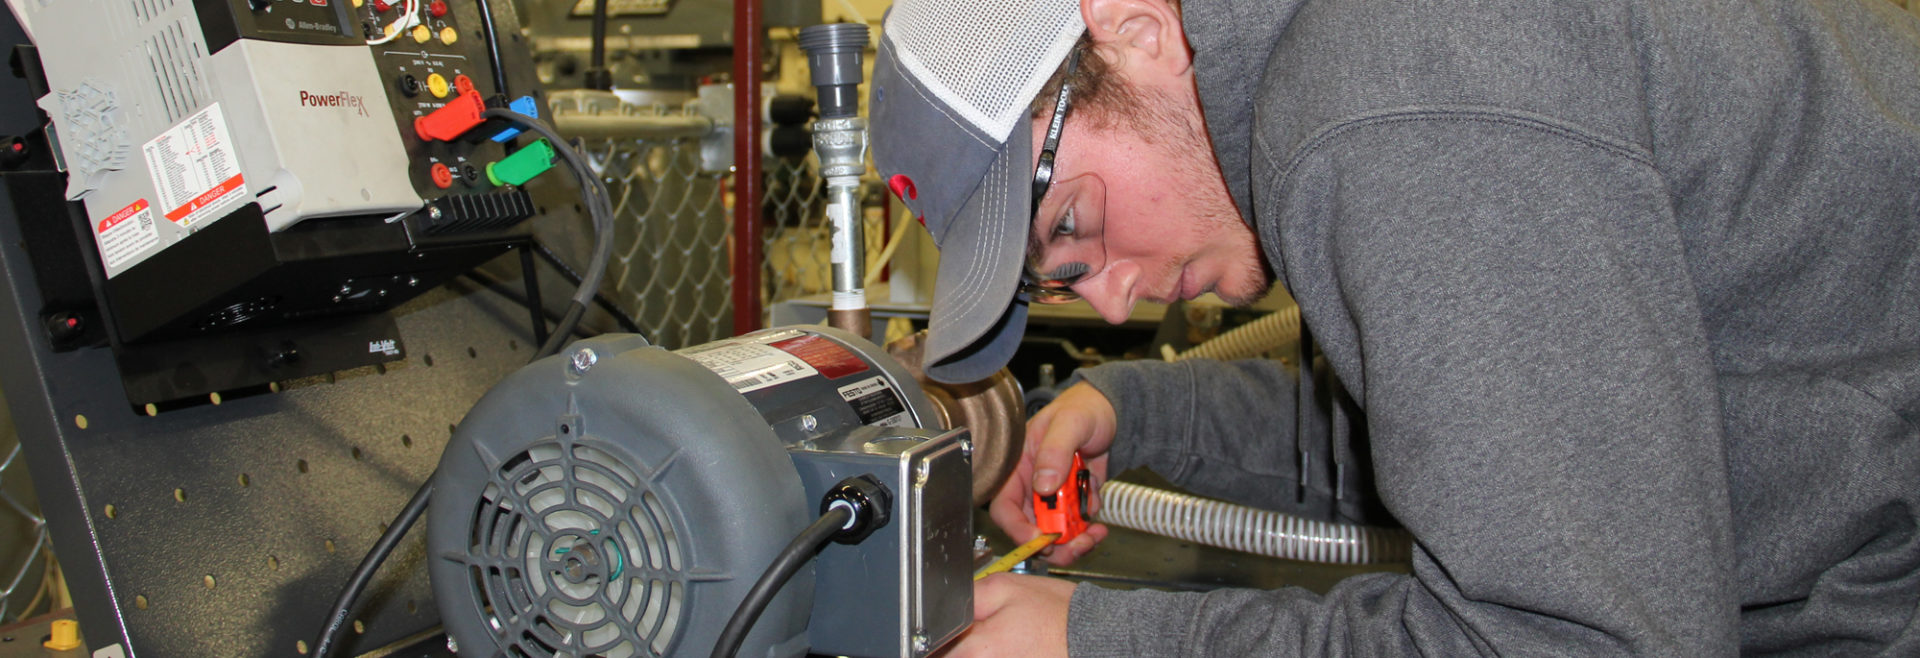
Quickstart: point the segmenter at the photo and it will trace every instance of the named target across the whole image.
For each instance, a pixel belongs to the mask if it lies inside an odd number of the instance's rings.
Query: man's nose
[[[1105,269],[1081,280],[1071,288],[1087,302],[1109,324],[1121,324],[1127,320],[1137,300],[1136,290],[1140,275],[1140,269],[1130,261],[1109,262]]]

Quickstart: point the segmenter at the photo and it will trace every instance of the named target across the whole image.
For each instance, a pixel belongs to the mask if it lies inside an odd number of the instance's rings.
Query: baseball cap
[[[1027,300],[1017,298],[1030,221],[1034,154],[1028,105],[1067,56],[1085,28],[1077,0],[897,0],[885,18],[870,88],[869,119],[873,160],[881,176],[929,230],[941,252],[926,346],[925,372],[936,381],[961,383],[986,379],[1006,364],[1019,344],[1027,319]]]

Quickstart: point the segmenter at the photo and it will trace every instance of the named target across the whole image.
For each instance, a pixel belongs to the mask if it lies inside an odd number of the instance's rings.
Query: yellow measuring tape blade
[[[1013,567],[1029,558],[1042,549],[1051,544],[1060,536],[1056,532],[1038,536],[976,572],[973,577],[974,582],[993,574],[1008,571]]]

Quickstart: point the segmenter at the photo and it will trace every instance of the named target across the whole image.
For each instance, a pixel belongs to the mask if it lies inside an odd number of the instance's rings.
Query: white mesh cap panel
[[[885,35],[894,41],[899,63],[915,78],[971,125],[1002,142],[1085,29],[1077,0],[955,0],[910,2],[905,0],[895,3],[884,25]]]

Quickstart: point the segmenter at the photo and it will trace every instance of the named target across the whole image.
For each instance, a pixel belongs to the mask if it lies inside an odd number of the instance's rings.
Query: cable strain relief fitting
[[[885,485],[871,475],[860,475],[846,478],[835,484],[823,497],[820,504],[820,514],[824,515],[837,506],[849,509],[852,513],[852,521],[830,536],[833,541],[843,544],[858,544],[889,523],[891,515],[892,495]]]

